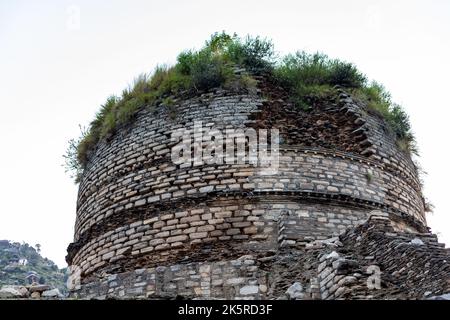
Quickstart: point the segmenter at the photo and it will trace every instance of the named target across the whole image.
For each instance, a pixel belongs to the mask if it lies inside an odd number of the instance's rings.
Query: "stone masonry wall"
[[[388,216],[380,212],[372,212],[368,220],[356,227],[350,228],[340,236],[311,242],[305,246],[241,255],[234,259],[222,259],[215,261],[182,262],[169,265],[160,265],[100,276],[97,281],[83,284],[72,295],[84,298],[151,299],[172,299],[177,297],[188,299],[323,299],[425,299],[450,293],[450,276],[449,251],[436,241],[436,237],[429,233],[395,232]]]
[[[425,231],[424,207],[416,168],[410,159],[399,151],[381,119],[367,112],[344,92],[327,106],[327,123],[320,122],[314,111],[294,111],[301,124],[289,124],[294,115],[284,116],[285,109],[293,107],[282,98],[275,100],[260,93],[265,87],[261,85],[256,94],[218,90],[188,99],[175,99],[172,107],[145,108],[139,112],[131,125],[120,129],[107,139],[102,140],[90,159],[80,184],[74,242],[69,246],[67,259],[69,264],[79,266],[83,284],[98,282],[106,274],[127,274],[138,269],[176,266],[185,261],[180,270],[192,263],[192,268],[201,268],[201,262],[213,263],[221,259],[230,263],[243,255],[259,254],[287,246],[303,246],[309,242],[340,234],[350,227],[355,227],[366,220],[371,210],[381,210],[389,215],[399,229],[411,232]],[[174,165],[171,160],[171,149],[178,142],[171,139],[172,133],[184,128],[193,133],[194,121],[201,120],[204,129],[251,128],[262,129],[269,124],[262,124],[260,115],[268,112],[271,106],[281,114],[273,125],[280,129],[281,137],[279,169],[276,175],[264,175],[261,168],[246,164],[206,164],[199,167],[192,164]],[[242,283],[242,287],[233,287],[235,297],[243,287],[251,286],[243,291],[264,297],[264,292],[254,287],[263,285],[263,275],[257,275]],[[301,137],[306,137],[301,128],[319,136],[313,139],[303,139],[314,143],[301,143]],[[143,274],[147,280],[158,276],[158,272],[146,270]],[[119,286],[109,289],[116,294],[127,292],[128,288]],[[192,290],[184,286],[180,292]]]
[[[255,264],[255,258],[251,255],[244,255],[235,260],[212,262],[198,262],[183,264],[176,264],[169,266],[159,266],[151,268],[145,268],[126,273],[110,275],[99,282],[86,285],[75,294],[85,298],[105,298],[111,296],[119,298],[148,298],[155,299],[181,297],[187,298],[206,299],[222,298],[229,299],[266,299],[267,285],[266,273],[260,271]]]

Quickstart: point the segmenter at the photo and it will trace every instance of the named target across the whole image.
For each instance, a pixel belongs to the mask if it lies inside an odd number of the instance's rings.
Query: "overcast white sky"
[[[450,64],[450,1],[361,1],[280,1],[211,1],[26,1],[0,0],[0,238],[42,245],[43,255],[55,261],[60,267],[65,266],[65,251],[73,236],[77,188],[61,166],[68,139],[79,136],[78,124],[87,125],[108,95],[120,92],[138,74],[151,71],[157,63],[173,62],[181,50],[200,46],[213,32],[224,30],[231,33],[261,35],[272,39],[281,54],[297,50],[322,51],[331,56],[354,62],[368,76],[381,82],[392,92],[394,100],[402,104],[410,115],[421,153],[420,163],[428,174],[424,176],[425,194],[435,206],[435,212],[428,216],[429,224],[442,242],[450,243],[450,197],[447,193],[450,185],[449,155],[447,138],[450,130],[449,86]]]

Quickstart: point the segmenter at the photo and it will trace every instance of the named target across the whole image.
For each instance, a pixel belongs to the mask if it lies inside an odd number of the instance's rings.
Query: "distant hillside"
[[[59,269],[57,265],[47,258],[43,258],[35,248],[26,243],[11,242],[7,240],[0,240],[0,287],[4,285],[25,285],[29,284],[33,281],[43,284],[47,284],[58,289],[62,292],[67,291],[65,284],[66,276],[66,269]]]

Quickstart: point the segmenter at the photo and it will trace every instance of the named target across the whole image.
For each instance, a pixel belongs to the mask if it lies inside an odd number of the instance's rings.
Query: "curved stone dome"
[[[339,96],[312,100],[313,109],[304,110],[293,107],[288,101],[286,93],[263,78],[259,78],[257,93],[219,90],[188,98],[173,97],[175,114],[165,107],[140,110],[132,123],[100,143],[90,158],[79,187],[74,241],[68,248],[68,263],[79,267],[83,288],[98,288],[90,293],[100,296],[102,280],[150,268],[172,268],[174,278],[180,265],[195,264],[200,279],[204,262],[226,263],[244,255],[276,251],[288,247],[300,248],[315,240],[329,238],[364,222],[375,209],[390,216],[394,230],[420,232],[427,230],[420,184],[416,168],[408,155],[399,150],[394,138],[381,117],[368,111],[343,90],[339,90]],[[279,129],[280,135],[278,172],[272,175],[263,174],[263,168],[250,164],[174,164],[171,155],[172,148],[179,142],[173,140],[173,133],[182,129],[193,132],[196,121],[201,121],[204,129],[224,130],[228,128]],[[142,289],[146,296],[158,295],[154,279],[146,282],[147,289]],[[133,284],[124,285],[110,291],[119,296],[133,291]],[[217,296],[232,297],[224,283],[216,282]],[[195,294],[185,282],[182,290],[177,287],[172,294]]]

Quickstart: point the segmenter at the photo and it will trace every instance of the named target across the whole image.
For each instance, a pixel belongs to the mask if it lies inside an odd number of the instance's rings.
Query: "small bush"
[[[194,52],[188,51],[181,54],[178,58],[177,70],[179,70],[181,74],[190,78],[192,86],[198,91],[203,91],[218,87],[225,83],[229,78],[233,76],[233,72],[230,66],[226,64],[223,56],[217,54],[208,47],[198,52]]]
[[[117,121],[116,120],[116,116],[115,112],[110,112],[112,113],[107,114],[103,122],[102,128],[99,138],[103,138],[108,136],[113,133],[114,130],[116,126]],[[96,139],[97,141],[100,139]]]
[[[189,78],[189,76],[186,76],[179,73],[174,68],[170,68],[168,72],[167,76],[165,80],[162,84],[160,88],[156,92],[159,97],[167,95],[174,94],[178,92],[186,90],[191,90],[192,86],[192,79]]]
[[[416,154],[418,154],[418,152],[414,136],[411,131],[411,127],[408,115],[406,113],[401,106],[392,102],[390,93],[380,84],[376,82],[372,82],[371,84],[357,89],[353,91],[353,94],[364,102],[370,110],[379,114],[388,123],[389,127],[396,136],[398,145],[402,150]]]
[[[169,70],[170,68],[166,65],[158,65],[155,69],[151,78],[149,81],[149,87],[151,91],[156,91],[161,88],[161,87],[168,76]]]
[[[116,106],[119,100],[116,96],[110,96],[107,100],[104,105],[101,106],[100,110],[96,115],[95,119],[91,122],[90,127],[90,131],[92,134],[100,137],[103,134],[101,134],[104,130],[103,128],[105,123],[105,119],[112,113],[113,113]]]
[[[123,102],[123,105],[119,108],[117,108],[117,116],[116,116],[118,124],[124,124],[131,120],[134,116],[138,110],[144,103],[145,102],[140,99],[140,97],[135,97]]]
[[[250,71],[258,73],[271,71],[274,65],[275,54],[274,53],[274,47],[272,42],[266,39],[262,39],[258,37],[252,38],[254,37],[247,36],[245,40],[241,41],[235,37],[232,41],[227,42],[226,53],[231,61],[239,65],[244,66]]]
[[[330,85],[338,85],[349,88],[359,88],[365,85],[367,80],[365,76],[357,70],[357,68],[352,64],[335,60],[330,63],[330,72],[328,76],[329,78],[328,80]]]
[[[363,87],[366,81],[365,77],[352,64],[331,59],[321,53],[309,54],[302,52],[286,56],[275,70],[275,77],[279,83],[290,91],[292,100],[294,104],[304,109],[308,109],[307,97],[312,96],[323,96],[331,92],[333,86],[338,85],[344,87],[353,87],[358,88]]]
[[[286,86],[291,87],[317,85],[331,85],[329,86],[339,85],[344,87],[355,88],[364,86],[366,79],[364,75],[359,72],[355,66],[349,63],[329,59],[326,55],[318,53],[310,54],[303,52],[299,52],[287,56],[282,60],[281,64],[277,69],[275,73],[278,81]]]
[[[88,146],[94,141],[88,141],[93,137],[87,131],[80,127],[81,133],[80,137],[77,139],[73,139],[69,140],[65,155],[63,155],[64,161],[64,165],[65,169],[70,175],[70,176],[76,183],[80,181],[84,168],[84,164],[87,160],[87,153]],[[79,158],[82,156],[86,158]]]

